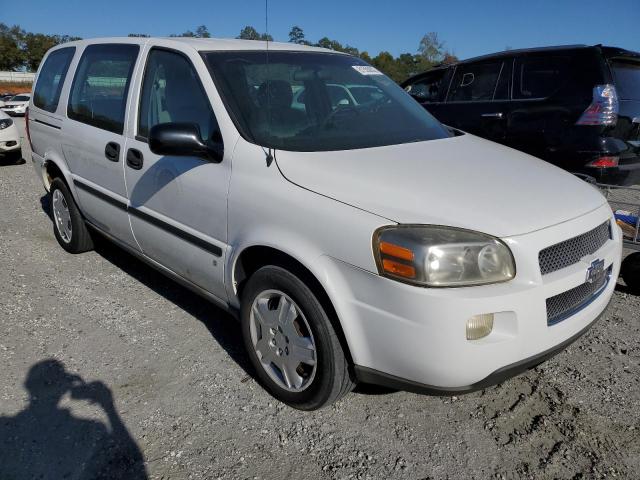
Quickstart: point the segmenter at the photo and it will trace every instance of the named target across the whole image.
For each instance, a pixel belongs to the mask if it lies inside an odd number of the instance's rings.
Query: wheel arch
[[[64,163],[52,157],[46,155],[43,163],[42,172],[42,179],[46,190],[50,191],[51,184],[55,178],[61,178],[72,193],[75,193],[72,188],[70,175]]]
[[[300,259],[294,254],[273,246],[262,244],[253,244],[244,248],[238,252],[230,266],[233,292],[233,297],[239,303],[246,282],[259,268],[270,265],[282,267],[295,275],[309,287],[316,296],[326,312],[334,328],[350,364],[353,365],[353,359],[342,323],[332,300],[327,290],[318,278],[319,276]]]

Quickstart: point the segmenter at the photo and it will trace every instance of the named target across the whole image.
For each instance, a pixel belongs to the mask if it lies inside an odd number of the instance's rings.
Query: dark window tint
[[[425,76],[419,79],[414,83],[406,87],[407,92],[418,101],[423,102],[435,102],[440,101],[447,87],[446,82],[444,81],[446,70],[444,69],[432,72]]]
[[[502,62],[494,63],[468,64],[459,65],[456,70],[446,102],[461,101],[491,101],[493,97],[499,75],[501,70]]]
[[[151,127],[158,124],[173,122],[185,122],[198,124],[203,140],[209,140],[218,129],[215,117],[195,70],[189,61],[182,55],[168,51],[154,49],[149,54],[142,88],[139,118],[138,123],[138,134],[146,138]]]
[[[510,98],[510,91],[509,91],[512,74],[512,68],[513,61],[510,59],[504,62],[502,67],[500,73],[496,87],[494,96],[493,100],[506,100]]]
[[[138,45],[113,45],[106,44],[88,46],[85,50],[80,61],[73,81],[68,108],[68,116],[78,121],[119,134],[123,132],[127,95],[133,69],[139,50]]]
[[[227,108],[243,136],[258,145],[293,151],[323,151],[357,149],[430,140],[449,137],[450,133],[394,82],[379,71],[355,57],[330,53],[274,51],[269,53],[254,51],[229,52],[205,53],[209,67]],[[332,93],[336,86],[345,89],[356,102],[352,104],[333,103]],[[302,88],[304,103],[299,102]]]
[[[612,68],[617,94],[622,99],[629,99],[640,100],[640,63],[634,62],[612,61]]]
[[[18,95],[11,97],[12,98],[8,101],[28,101],[30,100],[30,96],[26,95]]]
[[[70,47],[57,50],[51,53],[47,58],[38,76],[34,94],[34,106],[50,112],[54,112],[57,108],[62,87],[70,64],[75,52],[75,47]]]
[[[570,61],[570,57],[555,57],[525,58],[521,58],[516,61],[514,88],[513,98],[522,99],[527,99],[544,98],[550,96],[561,88],[569,81]]]
[[[328,85],[328,92],[331,99],[332,106],[343,105],[349,105],[353,103],[349,95],[346,87],[340,86],[334,85],[336,86]]]

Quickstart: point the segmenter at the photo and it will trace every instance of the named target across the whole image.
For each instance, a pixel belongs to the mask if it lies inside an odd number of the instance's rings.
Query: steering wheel
[[[342,114],[346,112],[353,112],[357,114],[359,113],[358,109],[354,105],[350,104],[345,105],[343,104],[338,104],[335,109],[328,114],[319,126],[320,129],[325,129],[335,117]]]

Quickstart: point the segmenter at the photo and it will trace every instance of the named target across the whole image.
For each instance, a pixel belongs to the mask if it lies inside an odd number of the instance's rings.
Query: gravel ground
[[[46,211],[47,199],[29,161],[21,165],[0,165],[0,371],[0,473],[2,479],[32,478],[46,471],[44,478],[59,478],[75,470],[69,478],[90,478],[89,470],[108,478],[262,478],[408,478],[637,478],[640,465],[640,297],[630,295],[620,282],[609,311],[590,332],[558,356],[530,372],[484,391],[457,397],[431,397],[367,387],[359,389],[334,406],[312,414],[295,411],[274,401],[254,380],[241,346],[239,328],[225,313],[163,277],[115,247],[100,241],[95,252],[72,256],[57,246]]]

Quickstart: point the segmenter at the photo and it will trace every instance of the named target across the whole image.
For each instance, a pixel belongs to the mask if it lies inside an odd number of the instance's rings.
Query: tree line
[[[436,65],[456,62],[457,58],[448,50],[436,32],[429,32],[421,38],[415,53],[403,53],[396,57],[386,50],[373,57],[367,52],[325,36],[314,42],[307,39],[301,26],[293,26],[288,35],[288,41],[292,43],[321,47],[350,54],[360,58],[374,66],[399,83],[412,75],[429,69]],[[0,22],[0,70],[21,71],[19,70],[35,71],[47,50],[58,44],[81,38],[65,35],[51,35],[27,32],[16,25],[11,27]],[[274,40],[270,34],[260,32],[252,26],[244,26],[236,38],[248,40]],[[172,37],[212,38],[206,25],[200,25],[194,31],[188,30],[179,34],[171,34]],[[144,33],[130,33],[129,37],[149,37]]]

